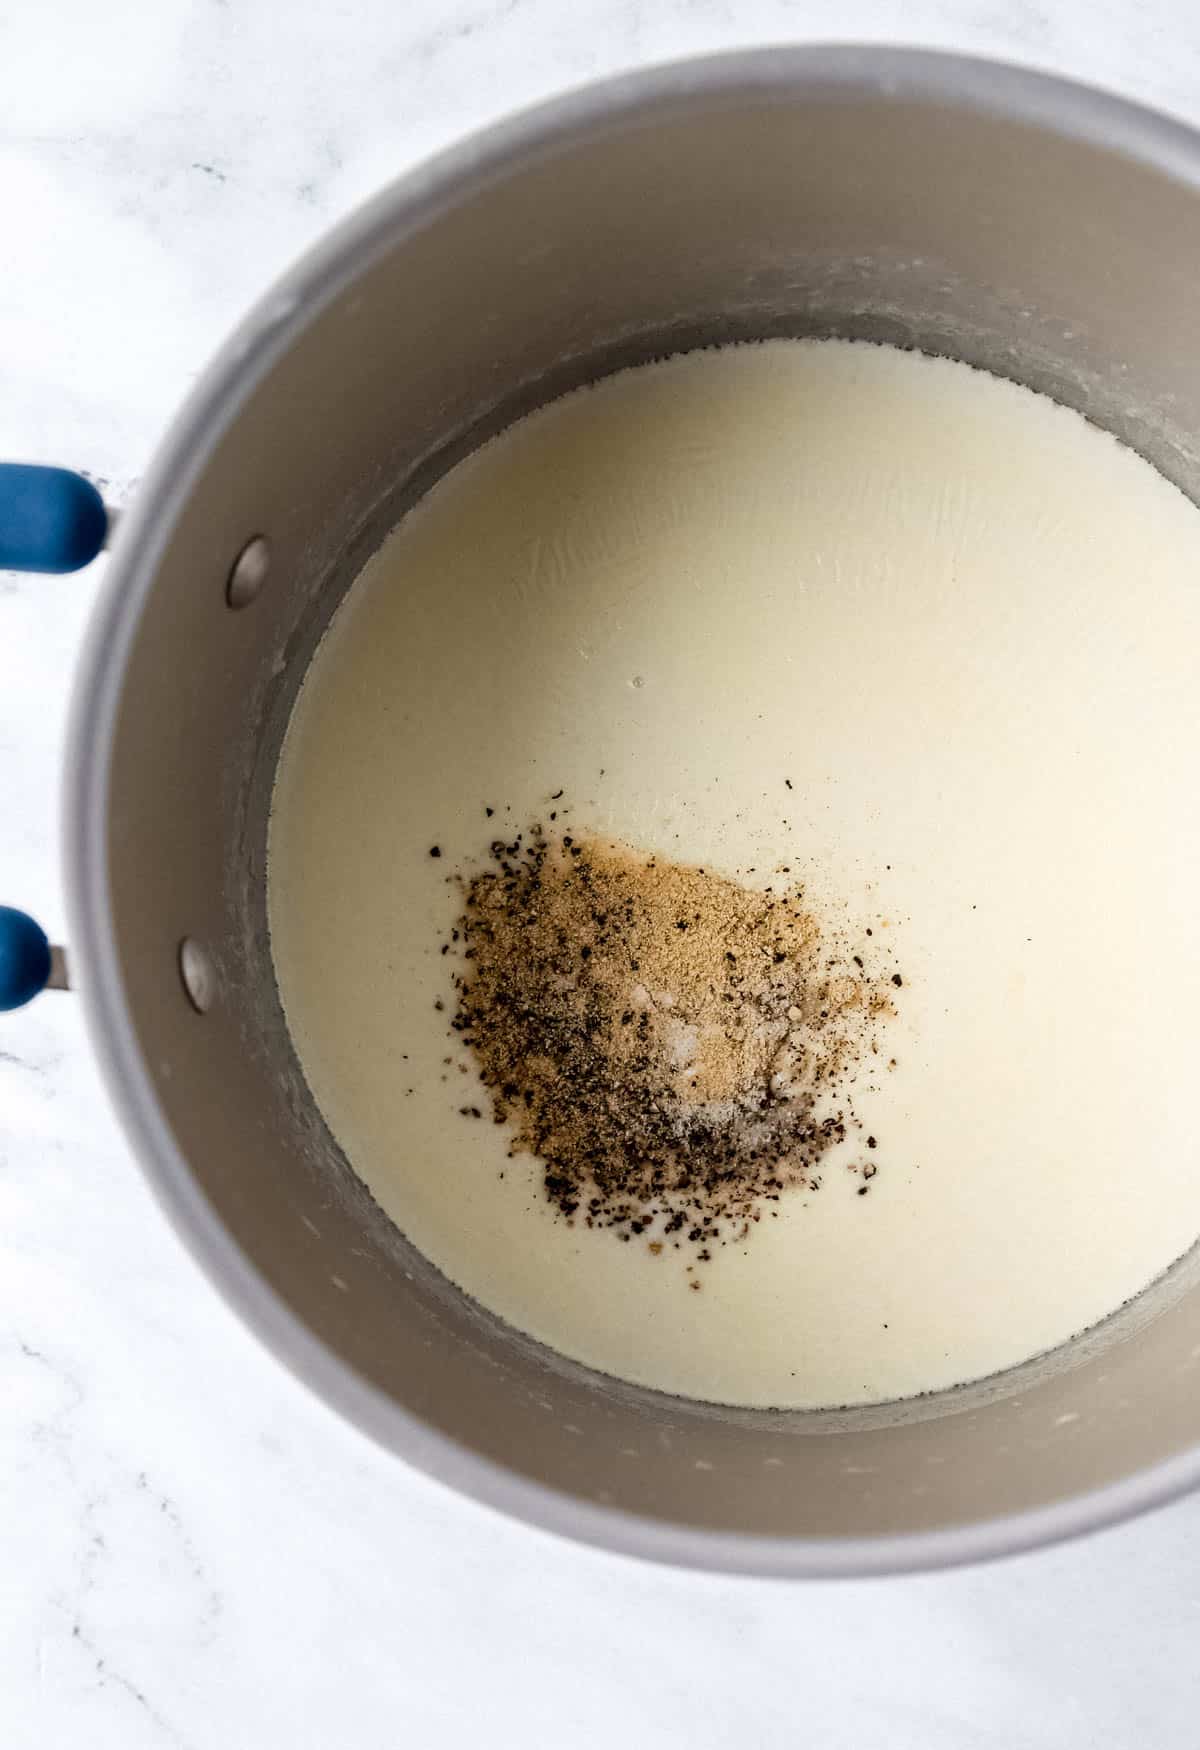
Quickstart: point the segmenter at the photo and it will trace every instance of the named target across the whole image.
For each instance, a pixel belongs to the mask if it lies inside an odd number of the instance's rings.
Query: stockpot
[[[820,1414],[725,1411],[635,1389],[565,1361],[502,1325],[445,1281],[387,1222],[347,1167],[304,1085],[279,1007],[264,912],[265,818],[280,740],[306,665],[346,586],[406,508],[465,452],[539,402],[615,369],[685,348],[773,335],[849,335],[952,356],[1047,392],[1133,445],[1193,498],[1200,496],[1200,138],[1191,129],[1112,97],[1025,70],[880,47],[777,48],[667,66],[585,89],[492,128],[403,177],[318,245],[248,316],[192,394],[118,528],[77,679],[64,790],[70,981],[79,988],[107,1086],[154,1191],[211,1279],[273,1352],[335,1409],[408,1462],[517,1518],[609,1548],[697,1567],[793,1577],[917,1570],[1041,1544],[1164,1502],[1200,1480],[1200,1289],[1192,1256],[1103,1326],[1050,1357],[978,1385],[886,1408]],[[65,566],[87,557],[105,531],[96,495],[65,476],[8,475],[9,562]],[[34,986],[52,967],[30,931],[8,945]]]

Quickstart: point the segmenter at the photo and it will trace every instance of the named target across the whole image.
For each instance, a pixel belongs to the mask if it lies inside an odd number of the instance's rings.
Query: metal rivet
[[[260,593],[268,575],[271,555],[270,543],[264,535],[256,535],[247,542],[233,565],[226,586],[226,602],[231,609],[238,610],[250,605]]]
[[[192,938],[186,937],[180,942],[178,954],[179,973],[186,996],[197,1013],[205,1014],[211,1006],[215,996],[215,975],[211,960],[206,950]]]

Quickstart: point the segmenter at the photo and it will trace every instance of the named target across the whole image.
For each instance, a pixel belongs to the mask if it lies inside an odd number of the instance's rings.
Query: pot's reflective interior
[[[1068,1353],[969,1391],[846,1416],[725,1413],[636,1391],[570,1366],[501,1328],[450,1289],[381,1218],[344,1165],[306,1093],[277,1008],[264,922],[265,805],[281,733],[305,664],[343,589],[402,508],[466,448],[547,396],[613,367],[693,344],[769,334],[849,334],[948,353],[1049,391],[1125,437],[1196,497],[1200,407],[1200,209],[1190,187],[1127,157],[959,103],[797,79],[791,89],[730,84],[648,112],[626,111],[538,152],[514,151],[482,180],[465,168],[418,211],[411,191],[376,213],[374,259],[315,316],[216,441],[167,546],[129,665],[113,758],[109,851],[117,929],[134,1022],[168,1122],[233,1240],[323,1343],[385,1395],[469,1449],[566,1494],[695,1528],[804,1538],[918,1531],[1032,1508],[1116,1479],[1200,1441],[1200,1302],[1192,1261]],[[224,581],[243,542],[263,531],[275,555],[264,594],[240,613],[225,607]],[[177,943],[187,934],[207,945],[218,963],[219,999],[202,1018],[189,1009],[176,974]],[[403,1448],[403,1425],[382,1411],[375,1432]]]

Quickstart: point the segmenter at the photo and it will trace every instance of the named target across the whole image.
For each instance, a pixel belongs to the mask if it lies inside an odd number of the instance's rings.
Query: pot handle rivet
[[[251,538],[242,549],[233,565],[226,584],[226,602],[231,609],[239,610],[248,606],[256,599],[267,579],[271,558],[270,544],[266,537],[260,534]]]
[[[184,937],[178,946],[178,968],[183,989],[193,1009],[199,1014],[205,1014],[213,1003],[216,993],[216,978],[212,960],[206,949],[192,937]]]
[[[44,932],[31,916],[14,908],[0,906],[0,1011],[14,1010],[29,1002],[45,988],[68,988],[65,956],[62,949],[51,945]]]

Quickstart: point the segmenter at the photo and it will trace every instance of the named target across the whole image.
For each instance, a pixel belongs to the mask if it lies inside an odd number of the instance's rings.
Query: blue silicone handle
[[[107,514],[102,498],[93,484],[80,475],[62,468],[0,462],[0,569],[60,573],[76,570],[89,563],[102,549],[107,531]]]
[[[10,907],[0,906],[0,1011],[15,1009],[28,1002],[45,988],[51,972],[51,950],[47,937],[35,921],[25,913]]]

